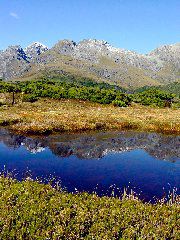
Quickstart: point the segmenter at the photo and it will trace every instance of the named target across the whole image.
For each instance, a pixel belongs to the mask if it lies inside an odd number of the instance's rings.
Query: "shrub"
[[[27,94],[29,95],[24,95],[22,100],[24,101],[22,102],[31,102],[32,103],[37,101],[38,99],[38,97],[37,96],[32,94]]]
[[[112,102],[114,106],[123,107],[127,107],[126,103],[120,100],[115,100]]]
[[[59,99],[63,98],[68,99],[68,98],[72,99],[87,100],[103,104],[110,104],[112,103],[118,106],[129,106],[132,101],[144,105],[163,107],[171,107],[171,103],[174,101],[175,95],[171,93],[166,92],[159,89],[146,87],[142,88],[140,91],[133,94],[125,93],[125,90],[117,86],[104,83],[100,83],[93,81],[89,79],[82,78],[62,75],[57,78],[51,79],[44,79],[33,81],[19,82],[13,83],[0,81],[0,92],[23,92],[31,96],[25,97],[24,101],[33,102],[37,100],[36,97],[46,97],[54,99]]]
[[[161,90],[155,89],[149,89],[142,92],[132,95],[132,100],[137,103],[139,103],[143,105],[146,105],[162,107],[171,107],[171,103],[174,101],[175,95],[170,93],[165,92]]]

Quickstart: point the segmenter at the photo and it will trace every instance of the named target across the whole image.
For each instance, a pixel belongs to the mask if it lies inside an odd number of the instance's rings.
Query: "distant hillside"
[[[61,40],[50,49],[44,45],[36,42],[24,49],[19,46],[10,46],[5,50],[0,52],[0,78],[5,80],[14,79],[21,79],[28,80],[39,78],[45,76],[58,76],[62,74],[69,74],[82,77],[90,78],[96,81],[102,81],[124,87],[129,88],[135,88],[148,85],[151,86],[157,86],[161,84],[167,84],[179,81],[180,77],[180,43],[160,47],[145,55],[131,51],[113,47],[107,41],[87,39],[78,43],[68,40]]]

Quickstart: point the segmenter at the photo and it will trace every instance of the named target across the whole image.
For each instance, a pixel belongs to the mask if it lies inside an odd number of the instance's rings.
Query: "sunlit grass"
[[[180,133],[180,109],[162,108],[155,108],[136,105],[124,108],[115,107],[111,105],[103,105],[86,101],[66,100],[58,100],[42,99],[34,103],[27,103],[17,104],[13,106],[0,106],[0,125],[8,125],[15,130],[22,133],[44,133],[58,131],[58,132],[69,131],[78,131],[102,129],[106,130],[113,129],[132,129],[172,133]]]

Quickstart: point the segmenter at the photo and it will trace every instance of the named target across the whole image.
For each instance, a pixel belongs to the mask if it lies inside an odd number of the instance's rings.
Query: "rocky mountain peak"
[[[4,59],[12,60],[15,59],[19,60],[23,60],[27,61],[27,57],[26,54],[23,49],[20,45],[15,45],[13,46],[9,46],[6,50],[1,52],[2,55]]]
[[[77,44],[77,48],[79,51],[85,49],[89,49],[91,51],[96,52],[107,51],[111,46],[107,41],[94,39],[85,39],[81,41]]]
[[[164,45],[158,48],[157,48],[148,54],[150,56],[158,57],[160,60],[168,62],[172,64],[176,65],[176,67],[180,68],[180,43],[175,43],[177,44]]]
[[[38,42],[35,42],[33,43],[24,49],[25,52],[28,58],[31,59],[35,58],[41,54],[48,50],[48,47]]]
[[[12,78],[21,76],[24,72],[28,71],[29,67],[29,60],[25,52],[20,45],[16,45],[14,46],[10,46],[5,50],[0,53],[0,77],[4,79],[10,79]]]
[[[75,44],[77,43],[71,40],[63,39],[65,40],[62,40],[55,44],[53,48],[51,49],[53,50],[60,54],[64,55],[68,55],[72,54],[72,53],[74,50],[77,44]]]
[[[4,52],[11,51],[16,51],[20,49],[22,49],[20,45],[12,45],[8,46],[9,47],[5,50],[4,51]]]
[[[180,43],[162,46],[145,55],[132,51],[114,47],[107,42],[108,41],[93,39],[85,39],[77,43],[71,40],[65,39],[58,42],[50,49],[44,45],[38,42],[34,42],[23,50],[20,45],[8,47],[5,51],[0,51],[0,76],[4,79],[11,79],[17,77],[25,76],[30,73],[31,74],[37,73],[41,70],[53,71],[60,72],[64,71],[69,73],[74,72],[85,75],[90,76],[95,79],[109,80],[107,81],[118,83],[123,86],[130,86],[137,85],[135,86],[152,85],[156,85],[160,83],[178,81],[179,77],[180,63]],[[64,55],[69,56],[64,58]]]
[[[90,39],[85,39],[81,41],[77,44],[80,45],[86,45],[84,44],[89,45],[93,46],[91,47],[99,46],[99,47],[103,46],[107,46],[110,44],[108,42],[104,40]]]
[[[74,52],[74,57],[78,59],[81,59],[89,61],[93,63],[97,63],[99,61],[99,57],[103,55],[107,55],[108,53],[108,49],[110,46],[111,45],[107,42],[103,40],[91,39],[85,39],[81,41],[77,44],[77,45]]]

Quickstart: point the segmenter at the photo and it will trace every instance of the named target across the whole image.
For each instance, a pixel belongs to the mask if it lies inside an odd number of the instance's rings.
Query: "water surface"
[[[180,136],[172,136],[162,135],[155,133],[125,132],[96,132],[76,134],[66,134],[47,136],[28,137],[14,134],[4,128],[0,128],[0,170],[13,171],[18,174],[15,176],[20,180],[27,175],[27,169],[31,171],[31,178],[41,177],[45,180],[50,175],[60,178],[62,186],[71,192],[77,191],[86,191],[91,192],[95,190],[100,195],[111,195],[113,186],[116,186],[115,194],[122,192],[125,187],[131,189],[140,194],[140,198],[148,201],[153,199],[153,197],[160,198],[168,194],[173,188],[177,188],[177,192],[180,193],[178,188],[180,183]]]

